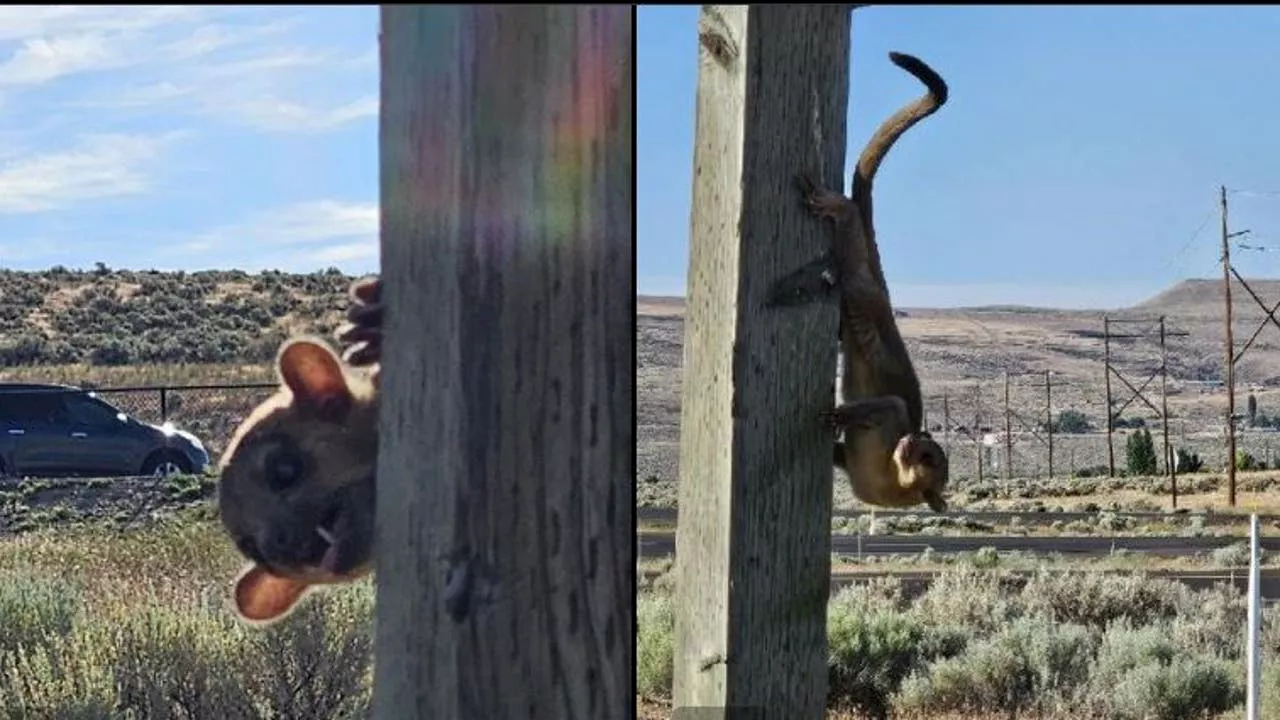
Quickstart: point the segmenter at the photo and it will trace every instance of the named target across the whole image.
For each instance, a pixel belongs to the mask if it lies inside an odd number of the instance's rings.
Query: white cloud
[[[371,240],[355,243],[346,243],[330,246],[319,250],[310,258],[313,263],[323,265],[343,263],[358,260],[376,259],[379,254],[379,245],[375,237]]]
[[[311,106],[267,96],[261,96],[227,104],[217,103],[213,105],[226,114],[236,117],[244,124],[261,130],[283,132],[312,132],[332,130],[361,119],[378,116],[379,107],[378,97],[367,97],[333,107]]]
[[[14,5],[0,7],[0,40],[18,40],[60,33],[74,34],[92,32],[103,33],[142,32],[166,25],[194,21],[206,16],[211,8],[191,5],[137,6]]]
[[[36,38],[27,40],[9,59],[0,64],[0,85],[27,85],[43,83],[59,77],[87,70],[101,70],[124,66],[132,63],[127,55],[101,35],[82,35],[51,38]]]
[[[256,259],[329,264],[377,262],[377,204],[321,200],[284,205],[289,197],[335,198],[332,183],[320,176],[289,179],[289,194],[281,198],[282,183],[244,176],[234,168],[257,162],[286,163],[315,147],[321,152],[341,138],[294,140],[302,134],[320,134],[362,123],[362,132],[378,114],[376,10],[250,6],[4,6],[0,8],[0,108],[0,267],[31,254],[67,264],[68,258],[109,246],[127,256],[134,246],[155,244],[139,255],[148,262],[153,254],[251,264]],[[214,216],[145,196],[164,189],[167,200],[217,198]],[[172,143],[197,133],[203,144],[173,152]],[[63,239],[59,248],[35,238]],[[243,214],[256,206],[269,209],[256,215]],[[133,196],[129,203],[103,202]],[[289,139],[273,143],[265,134]]]
[[[116,7],[111,9],[59,6],[35,8],[0,8],[0,87],[20,90],[46,86],[66,77],[109,73],[110,82],[95,83],[60,105],[99,111],[124,110],[194,114],[265,132],[324,132],[377,116],[377,98],[369,96],[369,86],[376,82],[377,46],[355,53],[316,45],[307,38],[289,33],[299,24],[296,17],[280,17],[280,9],[233,7]]]
[[[209,249],[248,242],[260,247],[271,246],[289,246],[331,243],[341,240],[347,248],[371,244],[376,252],[379,223],[379,210],[377,202],[361,203],[325,199],[300,202],[259,213],[242,222],[213,229],[196,237],[183,248],[189,252],[201,252]],[[340,252],[353,252],[349,249]]]
[[[245,58],[205,62],[185,67],[184,72],[158,81],[115,88],[82,104],[103,109],[146,109],[153,112],[169,111],[198,114],[260,131],[286,133],[331,131],[378,115],[379,104],[376,95],[351,89],[376,84],[376,54],[364,53],[355,57],[304,49],[277,50]],[[366,75],[370,82],[353,84],[352,80]]]
[[[126,89],[116,94],[110,104],[117,108],[147,107],[189,96],[193,91],[189,88],[177,86],[172,81],[162,81],[152,84]],[[101,106],[101,103],[88,103],[92,105]]]
[[[279,30],[279,24],[238,28],[207,24],[197,27],[184,36],[168,42],[161,42],[158,36],[203,17],[199,8],[169,7],[115,7],[108,16],[101,15],[98,8],[65,7],[44,8],[30,18],[16,16],[10,6],[0,11],[0,40],[19,41],[19,46],[0,66],[0,84],[12,86],[39,85],[70,75],[111,70],[151,63],[192,59]]]
[[[160,135],[101,134],[84,136],[76,146],[69,149],[22,157],[0,164],[0,213],[29,213],[53,210],[77,201],[136,194],[148,189],[150,174],[169,145],[183,137],[184,133],[167,133]]]

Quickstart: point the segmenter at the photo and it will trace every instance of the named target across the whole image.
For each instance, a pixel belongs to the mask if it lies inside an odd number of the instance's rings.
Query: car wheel
[[[177,453],[163,452],[152,456],[144,463],[141,473],[143,475],[158,477],[166,477],[170,475],[191,473],[191,463]]]

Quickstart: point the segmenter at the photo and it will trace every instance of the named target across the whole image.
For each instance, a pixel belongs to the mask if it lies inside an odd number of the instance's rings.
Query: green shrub
[[[74,620],[80,608],[78,588],[70,582],[56,578],[38,575],[28,569],[0,572],[0,668],[6,658],[20,647],[31,648],[53,644],[71,634]]]
[[[1060,411],[1053,425],[1052,429],[1054,433],[1069,434],[1078,434],[1090,432],[1091,424],[1088,419],[1082,412],[1071,409]]]
[[[1249,453],[1243,450],[1236,450],[1235,463],[1237,471],[1245,471],[1261,469],[1255,457]]]
[[[1280,717],[1280,668],[1273,664],[1263,664],[1260,693],[1260,716],[1267,718]]]
[[[672,688],[674,659],[674,613],[673,596],[667,592],[642,592],[637,595],[637,635],[636,639],[637,683],[637,692],[640,696],[650,698],[670,698]]]
[[[1195,473],[1200,471],[1203,466],[1203,462],[1198,454],[1182,448],[1177,450],[1177,465],[1179,473]]]
[[[1050,622],[1042,618],[1024,617],[999,630],[994,636],[973,642],[962,655],[940,660],[929,667],[927,673],[917,673],[904,683],[897,704],[901,709],[938,712],[987,712],[998,710],[1013,714],[1019,711],[1047,712],[1068,707],[1067,697],[1087,676],[1093,642],[1087,629],[1077,625]]]
[[[1022,597],[1028,612],[1040,614],[1055,621],[1076,623],[1100,629],[1118,620],[1149,621],[1176,616],[1190,591],[1183,584],[1170,580],[1151,578],[1143,573],[1113,574],[1094,572],[1050,572],[1042,569],[1034,575],[1023,590]]]
[[[244,639],[224,613],[221,619],[206,612],[176,611],[160,606],[152,606],[124,621],[116,637],[113,667],[117,710],[122,714],[146,718],[174,716],[196,718],[210,718],[221,712],[228,717],[255,718],[253,695],[243,682],[245,675],[241,665],[247,656]]]
[[[1181,720],[1226,711],[1244,699],[1244,689],[1239,679],[1236,666],[1214,657],[1202,655],[1198,657],[1177,657],[1168,662],[1149,661],[1133,668],[1112,687],[1107,695],[1112,705],[1110,715],[1118,720]]]
[[[312,596],[284,621],[252,634],[242,681],[254,694],[259,706],[266,706],[261,718],[367,718],[371,689],[373,621],[373,594],[371,585],[363,584]]]
[[[1245,541],[1235,543],[1215,549],[1210,552],[1210,557],[1213,563],[1223,566],[1249,566],[1251,558],[1249,543]]]
[[[874,717],[885,717],[890,707],[891,696],[897,691],[903,679],[933,658],[953,656],[962,650],[968,639],[965,634],[933,626],[918,613],[900,613],[887,604],[872,609],[863,597],[845,594],[834,599],[828,608],[828,637],[830,677],[829,694],[834,701],[860,708]]]
[[[1157,473],[1158,465],[1157,455],[1149,429],[1142,428],[1129,434],[1126,441],[1126,469],[1130,475],[1153,475]]]
[[[0,668],[0,718],[7,720],[24,720],[28,718],[66,718],[70,720],[101,720],[118,717],[112,665],[113,639],[109,626],[99,625],[78,628],[60,643],[20,646],[5,656],[4,668]]]
[[[1022,614],[1021,604],[1006,591],[1007,575],[963,565],[936,576],[925,593],[917,599],[915,607],[922,615],[930,618],[937,627],[966,628],[976,634],[991,632]]]

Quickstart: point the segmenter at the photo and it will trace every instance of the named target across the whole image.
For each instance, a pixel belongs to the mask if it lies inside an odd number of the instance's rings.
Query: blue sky
[[[1250,229],[1246,243],[1272,251],[1235,251],[1236,266],[1246,278],[1280,275],[1280,93],[1280,8],[1179,6],[1078,7],[878,6],[854,12],[848,160],[850,166],[876,125],[923,88],[886,58],[890,49],[918,55],[941,73],[951,88],[948,104],[900,139],[877,175],[875,211],[881,254],[895,304],[908,307],[1010,303],[1064,307],[1107,308],[1135,303],[1186,277],[1221,277],[1217,186],[1229,187],[1231,230]],[[637,10],[637,149],[638,291],[642,294],[684,295],[687,258],[696,72],[696,6],[648,6]]]
[[[302,272],[333,266],[358,274],[377,267],[377,7],[12,6],[0,9],[0,268],[37,269],[51,266],[90,267],[98,260],[120,268],[275,268]]]

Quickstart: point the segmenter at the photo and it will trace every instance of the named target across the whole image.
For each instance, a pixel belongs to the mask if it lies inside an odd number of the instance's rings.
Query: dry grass
[[[925,714],[908,712],[894,714],[895,720],[1008,720],[1009,713],[978,714],[946,712]],[[637,720],[672,720],[672,709],[669,702],[637,698]],[[869,720],[872,716],[850,709],[828,709],[825,715],[826,720]],[[1018,714],[1019,720],[1040,720],[1037,716]]]
[[[119,387],[234,384],[276,382],[274,371],[269,364],[145,364],[122,366],[99,366],[84,364],[7,367],[0,370],[0,381],[15,382],[51,382],[100,387]]]
[[[314,596],[294,616],[265,632],[240,626],[225,603],[230,581],[241,562],[219,528],[210,521],[186,519],[127,533],[94,527],[39,531],[0,541],[0,623],[6,630],[0,641],[0,718],[192,718],[365,717],[371,673],[372,586],[366,582]]]

